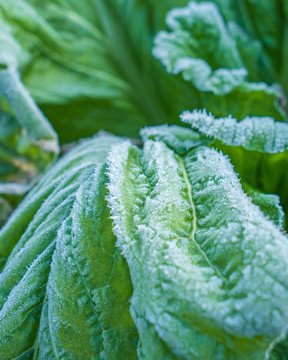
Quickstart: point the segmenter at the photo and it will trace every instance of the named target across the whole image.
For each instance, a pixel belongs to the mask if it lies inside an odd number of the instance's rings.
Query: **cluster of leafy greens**
[[[30,188],[28,193],[0,231],[0,360],[88,360],[95,359],[118,360],[288,360],[288,237],[286,233],[288,217],[288,121],[286,100],[288,93],[288,0],[217,0],[211,1],[153,0],[0,0],[0,223]],[[84,136],[92,136],[77,143],[55,163],[61,145]],[[179,113],[183,126],[159,124],[179,122]],[[92,135],[101,128],[111,132],[102,132]]]
[[[162,31],[156,36],[153,52],[170,74],[181,74],[184,82],[192,84],[194,89],[200,96],[200,101],[184,110],[195,108],[207,109],[201,112],[194,112],[192,116],[183,115],[181,119],[191,124],[193,128],[215,138],[214,146],[229,155],[236,170],[240,175],[243,185],[247,184],[266,193],[278,194],[287,215],[288,211],[288,161],[284,144],[273,144],[273,140],[282,142],[286,140],[285,124],[274,126],[274,120],[284,123],[288,121],[287,109],[288,84],[288,0],[265,1],[245,0],[241,1],[227,0],[215,0],[213,1],[192,1],[186,7],[173,9],[168,13],[166,21],[169,31]],[[234,120],[226,120],[228,129],[222,129],[223,120],[216,120],[214,129],[210,129],[211,121],[210,111],[217,118],[233,116]],[[259,147],[251,141],[255,130],[261,139]],[[279,135],[283,131],[283,139],[277,138],[275,131],[277,126]],[[236,121],[241,121],[236,127]]]
[[[245,194],[228,158],[213,147],[213,140],[217,138],[231,146],[237,145],[261,152],[284,151],[288,144],[287,136],[283,142],[283,133],[288,131],[288,124],[274,122],[275,136],[270,145],[269,125],[264,126],[261,133],[256,126],[250,138],[241,136],[250,124],[240,123],[235,140],[229,136],[231,119],[222,119],[222,133],[218,127],[218,122],[205,114],[185,113],[182,118],[201,132],[175,126],[148,127],[142,130],[143,147],[139,148],[129,141],[112,135],[102,134],[82,142],[71,150],[43,177],[14,212],[0,234],[0,251],[2,271],[0,275],[0,358],[4,360],[15,359],[208,359],[283,359],[276,354],[286,352],[285,340],[288,329],[288,239],[283,233],[283,211],[276,195],[268,195],[249,188],[249,197]],[[210,131],[206,131],[210,121],[214,121]]]

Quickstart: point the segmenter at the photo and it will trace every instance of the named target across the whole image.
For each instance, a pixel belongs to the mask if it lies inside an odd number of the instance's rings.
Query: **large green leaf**
[[[45,175],[37,185],[33,188],[14,212],[9,219],[7,224],[2,229],[0,235],[0,255],[1,263],[6,261],[6,259],[15,245],[19,246],[29,240],[33,233],[39,226],[45,229],[47,225],[42,223],[49,221],[49,215],[51,215],[53,224],[53,215],[50,213],[56,210],[58,206],[63,206],[63,202],[71,193],[75,191],[85,176],[88,168],[104,161],[109,150],[112,144],[120,140],[116,137],[103,135],[81,143],[74,149],[73,149],[50,170]],[[38,211],[46,198],[44,210]]]
[[[8,258],[0,276],[0,318],[1,326],[0,355],[1,359],[23,358],[44,359],[58,359],[62,356],[66,359],[117,359],[122,358],[137,359],[138,334],[129,312],[129,300],[132,290],[129,272],[124,258],[115,246],[116,238],[112,231],[112,222],[109,218],[110,212],[106,200],[107,193],[104,161],[111,146],[121,139],[111,136],[103,135],[81,143],[48,172],[15,212],[1,232],[1,255],[3,259]]]
[[[262,359],[269,356],[271,344],[280,340],[287,326],[285,318],[280,315],[286,306],[287,285],[284,266],[288,241],[251,201],[244,193],[228,159],[213,149],[198,147],[181,158],[162,143],[149,140],[145,143],[143,153],[128,142],[114,147],[109,157],[110,204],[119,246],[128,262],[134,289],[131,301],[131,311],[140,335],[139,353],[143,359]],[[277,288],[277,297],[268,289],[270,285]]]
[[[264,187],[267,192],[280,193],[286,208],[288,203],[285,184],[279,184],[280,178],[285,178],[286,166],[280,165],[284,170],[279,174],[279,170],[277,165],[272,169],[273,176],[267,174],[267,168],[265,172],[261,169],[265,163],[265,157],[259,152],[254,151],[250,153],[252,145],[257,151],[264,150],[263,137],[268,136],[269,139],[273,133],[276,138],[281,137],[285,140],[285,138],[281,132],[281,127],[288,127],[283,123],[272,123],[272,120],[264,118],[264,125],[255,121],[254,131],[241,131],[246,128],[235,122],[235,119],[216,119],[212,116],[202,111],[193,111],[192,113],[184,112],[181,116],[182,121],[186,122],[198,131],[171,125],[172,126],[164,125],[143,128],[140,132],[143,141],[151,140],[162,141],[170,148],[180,155],[185,155],[190,150],[202,145],[210,146],[215,145],[226,153],[233,157],[233,162],[243,178],[255,186],[250,185],[242,179],[243,188],[246,194],[251,197],[253,203],[260,207],[263,213],[277,225],[281,230],[285,225],[285,215],[281,206],[279,196],[259,191]],[[238,147],[225,146],[214,141],[219,138],[223,141],[232,145],[247,145],[250,152]],[[283,150],[283,143],[276,140],[274,142],[268,141],[265,147],[270,153],[272,144]],[[270,130],[265,128],[265,119],[271,128]],[[275,129],[280,126],[280,131],[270,132],[271,129]],[[240,131],[236,134],[235,128],[240,126]],[[288,161],[287,155],[285,153],[281,155]],[[274,154],[271,158],[277,158],[278,154]],[[228,124],[233,126],[230,132]],[[261,134],[260,130],[264,126],[264,130]]]

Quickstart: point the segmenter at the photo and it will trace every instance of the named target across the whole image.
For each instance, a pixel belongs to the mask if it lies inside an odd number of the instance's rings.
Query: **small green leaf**
[[[167,125],[159,125],[161,126],[146,127],[140,131],[140,135],[144,142],[150,139],[164,142],[169,148],[173,149],[176,153],[181,154],[185,154],[190,150],[198,146],[208,144],[210,141],[193,130],[178,126],[174,125],[169,126]]]
[[[280,199],[278,195],[272,194],[267,194],[253,188],[247,184],[243,184],[243,188],[247,195],[251,197],[253,203],[259,206],[261,210],[264,214],[266,216],[275,223],[275,224],[279,229],[283,229],[285,220],[285,214],[281,205],[280,204]]]
[[[193,130],[195,130],[207,137],[216,140],[220,140],[223,144],[231,146],[241,146],[250,151],[257,151],[267,153],[278,153],[288,151],[288,124],[283,122],[277,122],[273,119],[269,117],[247,117],[238,122],[237,119],[231,117],[215,119],[213,115],[207,113],[205,109],[203,110],[195,110],[192,112],[184,112],[181,116],[181,120],[191,126]]]

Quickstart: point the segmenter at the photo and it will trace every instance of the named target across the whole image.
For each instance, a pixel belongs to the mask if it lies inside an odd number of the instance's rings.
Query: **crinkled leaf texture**
[[[216,119],[212,114],[208,114],[205,109],[201,111],[197,110],[190,112],[184,112],[181,116],[181,120],[191,126],[195,130],[207,137],[218,140],[226,145],[233,146],[240,146],[250,151],[257,151],[271,154],[284,152],[288,150],[288,124],[283,122],[277,122],[273,119],[269,117],[247,117],[237,123],[237,119],[230,117]]]
[[[268,359],[274,347],[280,354],[284,345],[277,345],[286,335],[288,324],[288,259],[288,239],[279,229],[279,217],[267,203],[259,194],[254,194],[254,204],[244,192],[228,158],[216,150],[207,146],[207,139],[191,130],[165,126],[142,130],[143,148],[136,147],[130,141],[106,134],[83,141],[62,158],[42,179],[12,215],[0,234],[0,253],[3,267],[0,277],[0,358],[4,360],[19,359],[88,359],[128,359],[257,360]]]
[[[207,145],[212,141],[202,136],[197,132],[190,129],[174,125],[169,126],[167,125],[161,125],[157,126],[143,128],[140,132],[141,137],[144,142],[150,139],[153,140],[165,142],[166,145],[172,149],[177,153],[182,155],[186,153],[190,150],[198,146],[203,145]]]

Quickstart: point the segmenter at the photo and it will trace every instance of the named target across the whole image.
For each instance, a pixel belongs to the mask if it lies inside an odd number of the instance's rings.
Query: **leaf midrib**
[[[188,201],[190,206],[191,206],[193,221],[192,226],[192,230],[188,240],[194,244],[205,260],[209,266],[210,267],[214,270],[218,277],[222,279],[225,283],[226,282],[225,278],[216,266],[212,264],[212,263],[205,252],[201,247],[196,240],[197,222],[196,209],[193,201],[192,194],[192,186],[189,180],[186,168],[182,157],[179,157],[179,164],[183,172],[183,179],[187,187],[188,191]]]

